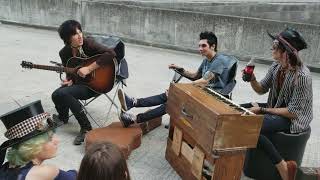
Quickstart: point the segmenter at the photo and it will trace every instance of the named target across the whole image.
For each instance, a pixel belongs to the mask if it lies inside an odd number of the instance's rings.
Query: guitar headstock
[[[21,66],[24,68],[31,68],[29,69],[33,68],[33,63],[31,62],[26,61],[22,61]]]

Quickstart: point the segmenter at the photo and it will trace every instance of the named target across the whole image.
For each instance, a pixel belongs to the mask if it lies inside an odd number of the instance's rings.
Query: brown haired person
[[[48,113],[44,112],[40,101],[36,101],[18,109],[1,116],[0,118],[7,129],[5,136],[9,139],[0,145],[0,179],[3,180],[54,180],[75,180],[77,175],[75,170],[64,171],[55,166],[42,162],[55,157],[58,149],[59,140],[54,133],[55,129],[59,124],[51,120]],[[6,155],[7,163],[2,164]]]
[[[256,79],[254,73],[250,80],[250,84],[254,91],[261,95],[269,92],[268,100],[267,103],[252,103],[244,104],[241,106],[248,108],[253,112],[257,114],[264,114],[263,122],[258,141],[257,148],[263,150],[276,167],[283,180],[294,180],[297,169],[297,164],[293,161],[285,161],[268,138],[268,134],[279,132],[294,133],[299,133],[307,130],[313,117],[312,109],[313,105],[312,79],[309,69],[304,65],[299,56],[298,52],[303,49],[307,49],[307,44],[300,33],[293,29],[288,28],[279,34],[274,36],[270,34],[268,35],[273,39],[272,50],[272,56],[275,61],[270,67],[264,78],[259,83]]]
[[[82,28],[79,22],[72,20],[67,20],[61,24],[58,30],[59,34],[65,45],[60,51],[59,54],[62,61],[63,66],[66,66],[69,59],[73,57],[78,57],[85,58],[100,54],[102,55],[95,61],[88,66],[81,67],[77,72],[80,77],[84,77],[89,74],[93,71],[101,66],[110,65],[108,64],[114,63],[113,60],[115,56],[115,52],[111,49],[109,49],[95,42],[93,39],[84,37],[82,32]],[[58,118],[65,123],[67,123],[69,118],[69,108],[77,120],[81,128],[79,134],[75,138],[73,144],[76,145],[80,145],[84,140],[86,132],[92,129],[91,125],[78,99],[85,100],[90,98],[98,94],[86,86],[79,84],[73,84],[73,81],[67,73],[67,78],[62,82],[62,86],[55,90],[52,94],[52,99],[55,105],[55,107],[58,113]]]
[[[105,142],[101,143],[96,143],[91,145],[82,160],[81,163],[78,175],[77,180],[130,180],[129,172],[127,166],[126,160],[120,150],[116,145],[109,142]]]

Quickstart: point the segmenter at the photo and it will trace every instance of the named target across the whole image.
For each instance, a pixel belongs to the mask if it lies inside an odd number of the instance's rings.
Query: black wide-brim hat
[[[0,116],[1,121],[5,126],[7,130],[5,133],[5,137],[9,139],[0,145],[1,156],[4,156],[6,152],[6,149],[15,145],[19,144],[36,136],[52,130],[61,125],[61,122],[56,122],[50,118],[50,115],[44,111],[40,100],[38,100],[33,102]],[[0,166],[2,163],[4,157],[0,157]]]
[[[291,28],[287,28],[279,34],[275,35],[273,35],[267,31],[268,35],[274,40],[276,39],[277,40],[283,45],[288,52],[293,53],[296,51],[297,52],[303,49],[305,49],[307,48],[307,44],[306,42],[300,33],[295,30]]]

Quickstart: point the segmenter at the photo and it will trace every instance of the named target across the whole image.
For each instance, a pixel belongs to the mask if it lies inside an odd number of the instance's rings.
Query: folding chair
[[[126,85],[126,80],[129,76],[128,69],[128,65],[126,60],[124,56],[125,56],[125,48],[124,44],[121,40],[120,38],[114,36],[96,35],[91,35],[87,37],[93,38],[93,39],[97,42],[102,45],[106,46],[106,47],[114,49],[115,53],[116,53],[116,57],[118,64],[116,71],[116,77],[115,81],[114,86],[113,88],[117,87],[114,94],[111,98],[107,93],[98,94],[98,95],[87,100],[80,100],[80,104],[81,103],[86,114],[94,121],[97,126],[101,127],[88,111],[85,107],[102,95],[104,95],[111,103],[111,104],[108,110],[106,120],[108,120],[112,107],[113,106],[117,109],[117,113],[119,113],[119,109],[118,105],[114,101],[116,97],[117,92],[120,87],[121,84],[121,88]]]
[[[225,77],[226,75],[228,80],[226,85],[219,93],[228,98],[231,99],[232,95],[232,91],[234,88],[236,84],[236,80],[235,80],[238,64],[238,60],[233,56],[228,56],[230,57],[226,63],[227,63],[227,69],[222,72],[221,76]],[[173,83],[177,83],[182,79],[180,78],[184,77],[179,70],[174,70],[175,72],[173,77],[172,80]],[[194,79],[186,77],[188,79],[192,81],[197,80],[195,79]]]
[[[226,70],[223,72],[221,76],[227,75],[228,79],[226,86],[220,91],[220,95],[221,94],[229,98],[230,99],[232,99],[232,92],[236,84],[236,79],[235,81],[237,70],[238,65],[238,61],[234,56],[230,56]]]

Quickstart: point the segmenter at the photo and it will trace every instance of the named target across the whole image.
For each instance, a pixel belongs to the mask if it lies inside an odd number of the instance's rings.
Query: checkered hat
[[[19,108],[0,116],[1,121],[5,126],[7,130],[4,135],[9,139],[0,145],[0,167],[4,161],[5,156],[7,148],[8,148],[21,143],[35,136],[39,135],[55,128],[62,124],[58,122],[55,122],[50,118],[48,113],[44,112],[42,105],[40,100],[39,100]]]
[[[39,114],[29,118],[15,125],[6,131],[8,132],[5,133],[5,137],[9,138],[7,139],[12,139],[19,138],[23,137],[28,134],[31,133],[36,130],[41,130],[45,123],[44,120],[47,120],[45,119],[49,118],[49,114],[44,112],[44,113]]]
[[[0,145],[0,167],[4,160],[7,148],[8,148],[21,143],[33,137],[46,132],[55,128],[62,124],[59,122],[55,122],[50,118],[48,113],[44,112],[42,105],[40,100],[39,100],[19,108],[0,116],[1,121],[5,126],[7,130],[4,135],[9,139]]]

